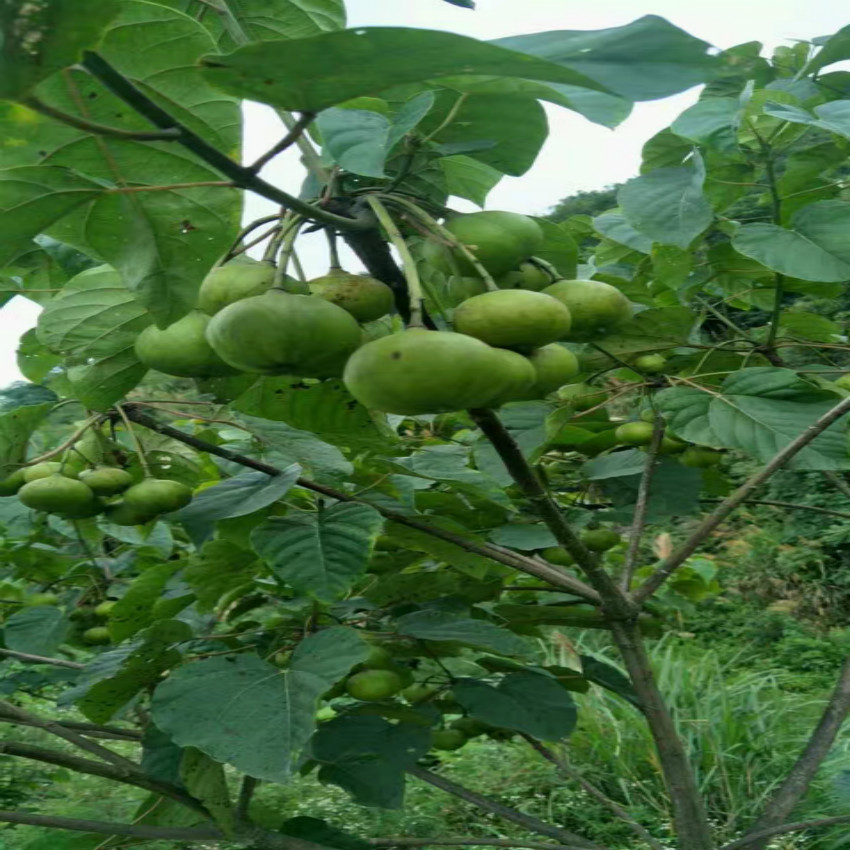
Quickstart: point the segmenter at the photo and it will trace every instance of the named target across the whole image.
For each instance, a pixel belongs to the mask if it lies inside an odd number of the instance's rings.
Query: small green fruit
[[[154,516],[175,511],[189,504],[192,498],[192,490],[186,485],[179,482],[167,479],[156,479],[150,478],[132,486],[124,492],[123,503],[129,511],[133,511],[140,515]]]
[[[237,301],[264,293],[274,284],[275,268],[270,262],[252,260],[243,254],[226,264],[212,269],[204,279],[199,290],[197,306],[202,311],[210,316],[214,315],[226,306]]]
[[[321,298],[291,294],[273,289],[265,294],[245,299],[226,307],[213,317],[207,329],[207,339],[219,356],[233,367],[249,372],[272,375],[292,375],[304,377],[331,377],[340,375],[347,359],[361,345],[361,330],[353,316],[345,310]]]
[[[111,643],[111,639],[109,631],[105,626],[95,626],[84,631],[81,636],[82,641],[89,645],[106,645]]]
[[[401,677],[393,671],[377,669],[379,670],[366,670],[350,676],[346,681],[346,691],[353,698],[362,701],[380,701],[393,696],[402,690],[403,684]]]
[[[698,446],[688,446],[681,454],[678,459],[681,464],[687,467],[694,468],[707,468],[715,466],[720,463],[722,456],[722,452],[707,448]]]
[[[581,542],[590,550],[596,552],[604,552],[618,545],[621,541],[621,535],[613,530],[607,529],[592,529],[584,532],[581,536]]]
[[[572,325],[567,339],[579,341],[588,341],[612,333],[632,317],[632,309],[629,300],[615,287],[600,281],[576,280],[561,280],[543,290],[543,293],[558,299],[567,306],[572,318]]]
[[[494,383],[497,379],[496,375],[500,376],[498,380],[504,384],[504,388],[499,396],[489,402],[489,406],[498,407],[505,403],[529,398],[533,388],[535,379],[535,371],[529,359],[516,352],[505,349],[493,348],[492,352],[499,360],[501,365],[494,372]]]
[[[196,309],[163,330],[153,326],[147,327],[136,339],[135,352],[139,360],[147,367],[173,376],[202,378],[236,374],[237,369],[222,360],[207,341],[205,333],[211,319],[205,314]]]
[[[84,483],[98,496],[113,496],[126,490],[133,482],[133,477],[125,470],[116,467],[100,466],[92,470],[87,470],[80,473],[79,478]]]
[[[94,614],[100,619],[105,620],[109,618],[111,610],[116,606],[116,600],[105,600],[97,605],[94,609]]]
[[[543,559],[551,563],[566,566],[574,565],[575,562],[573,558],[563,547],[554,546],[543,549],[540,553]]]
[[[678,454],[684,452],[689,444],[676,438],[665,434],[662,439],[658,452],[661,455],[665,455]]]
[[[532,261],[527,261],[520,264],[519,269],[512,270],[494,280],[499,289],[520,289],[534,291],[540,291],[553,282],[550,275]]]
[[[59,514],[68,518],[80,518],[93,515],[99,507],[94,494],[89,487],[80,481],[56,474],[43,478],[39,478],[24,485],[18,492],[18,497],[23,504],[35,510]]]
[[[468,717],[462,717],[453,721],[450,725],[451,728],[460,731],[467,739],[479,736],[485,734],[491,727],[487,724],[475,719]]]
[[[642,421],[626,422],[616,429],[615,434],[618,441],[622,444],[634,446],[642,446],[651,443],[654,431],[654,424]]]
[[[403,689],[401,694],[409,704],[416,704],[430,700],[439,692],[438,688],[421,683],[415,683]]]
[[[25,467],[22,471],[24,481],[28,483],[39,479],[46,478],[53,475],[62,475],[68,478],[78,478],[77,474],[74,473],[73,469],[69,469],[69,464],[64,464],[58,461],[45,461],[29,467]]]
[[[0,497],[12,496],[16,494],[26,481],[25,476],[25,469],[17,469],[4,478],[0,483]]]
[[[659,354],[647,354],[637,357],[632,363],[638,371],[650,374],[659,374],[665,371],[667,363],[666,358]]]
[[[605,403],[608,399],[608,394],[604,391],[584,383],[577,383],[564,385],[558,389],[557,396],[560,400],[569,402],[572,407],[578,412],[589,410]]]
[[[369,669],[385,669],[394,664],[392,656],[385,648],[377,645],[370,645],[367,657],[362,663],[364,668]]]
[[[542,293],[520,290],[499,290],[478,295],[464,302],[453,312],[453,323],[456,331],[475,337],[491,345],[506,348],[530,349],[548,344],[564,337],[570,329],[570,312],[561,302]]]
[[[352,274],[340,269],[331,269],[325,276],[309,281],[309,289],[312,294],[322,298],[346,310],[359,322],[373,321],[389,313],[394,308],[394,296],[389,286],[374,278],[364,275]]]
[[[456,728],[433,730],[431,734],[431,745],[433,749],[448,751],[454,751],[464,746],[468,739],[466,735],[460,730]]]
[[[526,357],[534,368],[536,377],[534,385],[528,398],[543,398],[558,389],[579,374],[580,370],[579,360],[573,352],[558,343],[551,343],[532,352]]]
[[[126,505],[122,499],[105,507],[104,515],[107,521],[116,525],[125,526],[133,526],[146,524],[156,517],[156,513],[144,512]]]
[[[48,592],[42,593],[34,593],[27,596],[22,600],[22,604],[26,607],[49,606],[55,606],[59,601],[58,595]]]
[[[642,410],[639,415],[640,420],[645,422],[654,423],[656,418],[659,414],[657,411],[650,407]]]

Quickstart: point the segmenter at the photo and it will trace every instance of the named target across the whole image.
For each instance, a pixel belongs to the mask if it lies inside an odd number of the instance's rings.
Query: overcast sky
[[[458,8],[440,0],[348,0],[350,26],[405,26],[447,30],[483,39],[558,29],[597,29],[623,25],[646,14],[657,14],[721,49],[756,39],[768,48],[831,33],[849,23],[848,7],[838,0],[597,0],[591,3],[562,0],[478,0],[477,11]],[[629,118],[614,131],[593,124],[573,112],[546,104],[552,134],[533,168],[522,177],[506,178],[489,194],[488,207],[542,215],[561,198],[580,190],[595,189],[630,178],[637,172],[642,144],[695,100],[699,90],[695,89],[665,100],[638,104]],[[18,337],[36,322],[38,307],[18,297],[0,311],[0,387],[20,377],[14,360]],[[249,105],[246,109],[245,161],[253,160],[281,136],[276,117],[265,107]],[[290,192],[297,193],[303,174],[294,155],[282,157],[264,170],[264,176]],[[315,238],[302,252],[309,275],[319,275],[327,269],[321,245]],[[252,197],[246,202],[246,220],[274,211],[265,200]],[[453,205],[463,209],[474,209],[465,201]]]

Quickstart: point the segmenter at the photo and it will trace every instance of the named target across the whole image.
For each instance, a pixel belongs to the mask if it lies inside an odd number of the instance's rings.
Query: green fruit
[[[98,496],[113,496],[126,490],[133,482],[133,477],[126,471],[116,467],[101,466],[94,469],[81,472],[78,478],[84,483]]]
[[[401,677],[393,671],[377,669],[378,670],[367,670],[354,674],[346,680],[346,691],[353,698],[362,701],[380,701],[393,696],[402,690],[403,684]]]
[[[132,486],[124,492],[123,504],[129,510],[143,516],[147,515],[152,517],[160,514],[172,512],[184,507],[192,500],[192,490],[183,483],[167,479],[156,479],[150,478]]]
[[[125,526],[143,525],[151,521],[157,515],[154,513],[144,512],[126,505],[122,499],[105,507],[104,514],[107,521],[116,525]]]
[[[48,592],[31,594],[27,596],[22,600],[22,604],[26,607],[51,606],[55,606],[59,601],[58,595]]]
[[[607,393],[592,386],[584,383],[578,383],[564,385],[557,390],[557,398],[566,401],[577,411],[586,411],[605,403],[608,399]]]
[[[659,454],[664,455],[678,454],[683,452],[687,449],[688,445],[687,443],[676,438],[665,434],[662,439],[658,452]]]
[[[491,345],[498,347],[528,349],[548,344],[566,335],[570,327],[570,311],[558,301],[542,293],[519,290],[499,290],[478,295],[464,302],[453,312],[454,331],[475,337]]]
[[[211,316],[231,303],[266,292],[274,284],[275,268],[271,263],[253,260],[243,254],[224,265],[213,268],[204,279],[199,290],[197,308]]]
[[[460,731],[467,739],[479,736],[485,734],[487,730],[491,727],[487,724],[475,719],[468,717],[462,717],[453,721],[450,725],[451,728]]]
[[[657,411],[652,408],[645,408],[640,412],[639,416],[640,420],[645,422],[654,423],[657,416],[659,415]]]
[[[170,375],[184,377],[211,377],[235,374],[237,370],[222,360],[211,347],[205,336],[206,329],[211,320],[205,313],[195,310],[163,330],[152,325],[143,330],[135,341],[135,353],[144,366]]]
[[[850,390],[850,373],[843,375],[834,381],[834,384],[839,387],[846,390]]]
[[[510,271],[494,280],[499,289],[521,289],[539,292],[552,283],[550,275],[530,260],[520,264],[519,268]]]
[[[544,548],[540,553],[543,559],[551,563],[566,566],[574,565],[575,562],[572,556],[564,549],[558,546]]]
[[[487,286],[480,277],[451,275],[448,279],[446,290],[449,302],[451,306],[456,306],[470,298],[487,292]]]
[[[417,683],[404,688],[401,693],[407,702],[414,705],[429,700],[437,694],[439,690],[438,688],[421,683]]]
[[[111,610],[116,606],[116,600],[105,600],[97,605],[94,609],[94,614],[100,619],[104,620],[109,618]]]
[[[0,497],[11,496],[16,494],[26,481],[25,474],[26,469],[18,469],[11,473],[0,482]]]
[[[325,276],[309,281],[309,289],[312,294],[322,298],[346,310],[359,322],[373,321],[389,313],[394,308],[394,296],[389,286],[374,278],[364,275],[352,274],[340,269],[331,269]]]
[[[18,497],[23,504],[35,510],[59,514],[69,518],[80,518],[92,515],[92,510],[96,513],[99,506],[94,494],[89,487],[80,481],[56,474],[34,480],[24,485],[18,492]]]
[[[619,444],[616,434],[616,429],[611,429],[597,433],[575,446],[576,451],[589,457],[594,457],[607,450],[614,448]]]
[[[720,463],[722,456],[721,452],[708,448],[697,446],[688,446],[681,454],[679,458],[679,462],[686,467],[695,468],[707,468],[715,466]]]
[[[531,256],[544,244],[543,232],[533,219],[511,212],[485,211],[476,213],[455,216],[446,222],[445,226],[476,258],[492,275],[501,275],[516,267],[524,260]],[[475,269],[463,255],[434,242],[424,243],[422,254],[425,260],[444,273],[450,274],[454,272],[452,260],[463,275],[475,274]]]
[[[616,429],[615,434],[618,441],[622,444],[634,446],[648,445],[652,440],[654,429],[654,425],[650,423],[642,421],[635,421],[622,424]]]
[[[666,358],[659,354],[648,354],[637,357],[632,363],[638,371],[644,372],[650,374],[658,374],[664,372],[667,362]]]
[[[572,325],[568,336],[569,340],[586,341],[612,333],[631,318],[632,310],[629,300],[615,287],[600,281],[576,280],[562,280],[545,288],[542,292],[557,299],[567,306],[572,318]]]
[[[516,352],[505,349],[493,348],[493,352],[502,363],[497,372],[505,378],[505,386],[499,396],[489,402],[489,406],[496,407],[511,401],[530,398],[535,379],[535,370],[527,358]]]
[[[396,414],[413,415],[454,411],[466,408],[485,407],[510,381],[497,373],[505,365],[488,345],[472,337],[457,333],[416,329],[409,329],[368,343],[354,353],[346,365],[343,380],[354,397],[368,408]]]
[[[607,529],[595,529],[591,530],[586,530],[581,536],[581,541],[585,547],[595,552],[604,552],[618,545],[621,541],[621,535],[613,530]]]
[[[542,398],[555,391],[577,375],[580,371],[580,365],[577,357],[572,351],[557,343],[551,343],[530,353],[527,358],[535,370],[536,380],[527,398]]]
[[[221,358],[236,368],[246,371],[272,375],[288,374],[304,377],[333,377],[341,373],[347,359],[361,343],[361,331],[355,319],[343,309],[320,298],[290,294],[274,289],[262,295],[248,298],[228,306],[213,317],[207,329],[207,339]]]
[[[390,653],[383,647],[376,645],[370,645],[367,657],[362,664],[365,669],[385,669],[393,664],[393,659]]]
[[[468,738],[461,730],[454,728],[433,730],[431,734],[431,747],[438,750],[453,751],[459,749],[467,742]]]
[[[24,482],[29,482],[55,475],[62,475],[68,478],[77,478],[77,475],[69,464],[56,461],[45,461],[23,469],[22,471]]]
[[[110,634],[107,628],[103,626],[95,626],[84,631],[81,636],[82,641],[89,645],[106,645],[111,643],[111,639]]]

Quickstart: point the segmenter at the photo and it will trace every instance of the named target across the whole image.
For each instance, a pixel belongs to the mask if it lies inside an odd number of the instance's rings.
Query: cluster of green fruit
[[[371,341],[361,347],[348,359],[343,378],[350,392],[367,407],[389,413],[412,415],[448,412],[461,409],[498,406],[509,401],[542,398],[574,378],[580,370],[576,356],[557,341],[587,341],[611,332],[631,317],[631,304],[618,289],[597,280],[553,280],[532,258],[545,242],[542,230],[532,218],[509,212],[492,211],[456,216],[445,227],[504,288],[488,292],[464,252],[433,242],[424,243],[424,261],[450,276],[450,285],[461,284],[467,292],[452,314],[453,331],[434,331],[412,328]]]
[[[89,445],[88,449],[72,454],[70,449],[62,461],[44,461],[17,469],[0,482],[0,496],[16,496],[23,505],[35,510],[73,520],[93,517],[101,513],[112,523],[125,526],[144,524],[163,514],[177,510],[188,504],[192,498],[192,489],[177,481],[147,477],[137,482],[131,473],[120,467],[87,460],[100,450]]]
[[[247,373],[322,378],[339,376],[349,355],[363,342],[363,331],[359,323],[373,321],[389,313],[394,303],[391,288],[369,276],[352,274],[335,267],[321,277],[304,284],[288,277],[276,286],[274,265],[241,257],[211,270],[201,285],[196,309],[163,330],[151,325],[140,334],[135,343],[135,354],[144,365],[173,376],[207,378]]]
[[[78,607],[71,611],[69,618],[73,626],[73,631],[70,637],[71,642],[77,641],[88,646],[98,646],[107,645],[112,642],[108,628],[104,624],[109,618],[112,609],[117,602],[113,600],[104,600],[95,606],[87,605]]]

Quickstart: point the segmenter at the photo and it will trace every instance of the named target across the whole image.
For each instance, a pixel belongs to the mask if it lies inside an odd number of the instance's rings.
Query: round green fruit
[[[376,645],[370,645],[367,657],[362,663],[364,668],[369,669],[385,669],[393,664],[393,659],[391,654],[383,647]]]
[[[487,286],[480,277],[451,275],[448,279],[446,286],[446,291],[451,306],[456,306],[470,298],[487,292]]]
[[[265,261],[257,261],[247,257],[244,254],[226,264],[213,268],[204,279],[199,290],[197,306],[201,311],[212,316],[231,303],[266,292],[274,284],[275,266]]]
[[[94,614],[100,619],[105,620],[109,618],[111,610],[115,607],[117,600],[105,600],[99,603],[94,609]]]
[[[142,515],[154,516],[179,510],[189,504],[192,499],[192,489],[180,482],[167,479],[160,479],[148,478],[130,487],[124,492],[123,503],[128,509]]]
[[[394,308],[394,298],[392,290],[384,283],[369,276],[349,273],[341,269],[331,269],[325,276],[309,281],[309,289],[312,294],[322,298],[344,309],[360,322],[373,321],[389,313]]]
[[[430,700],[439,692],[438,688],[421,683],[415,683],[403,689],[401,694],[407,702],[413,705]]]
[[[683,453],[688,448],[688,443],[671,436],[665,434],[662,439],[661,443],[659,447],[658,453],[662,455],[667,455]]]
[[[18,497],[23,504],[35,510],[62,515],[69,518],[80,518],[93,515],[92,511],[97,512],[98,505],[95,495],[90,488],[80,481],[56,474],[43,478],[39,478],[24,485],[18,492]]]
[[[104,515],[107,521],[116,525],[125,526],[133,526],[146,524],[152,520],[158,514],[147,512],[143,512],[135,508],[129,507],[125,504],[123,499],[106,506],[104,511]]]
[[[541,550],[540,554],[543,559],[550,563],[566,566],[574,565],[575,562],[573,558],[563,547],[553,546]]]
[[[207,338],[212,347],[225,362],[244,371],[272,375],[290,374],[305,377],[331,377],[340,375],[347,359],[361,343],[361,330],[353,316],[345,310],[321,298],[291,294],[274,289],[265,294],[245,299],[226,307],[213,317],[207,329]]]
[[[402,690],[403,684],[401,677],[393,671],[377,669],[363,671],[350,676],[346,681],[346,691],[353,698],[362,701],[380,701],[393,696]]]
[[[472,337],[458,333],[417,329],[409,329],[368,343],[356,351],[350,358],[346,366],[343,379],[348,389],[356,399],[370,409],[405,415],[416,415],[454,411],[466,408],[484,407],[501,392],[507,380],[497,373],[504,365],[491,347]]]
[[[659,412],[650,407],[642,409],[639,415],[640,420],[645,422],[654,423]]]
[[[581,541],[587,549],[596,552],[604,552],[618,545],[621,541],[621,535],[613,530],[607,529],[592,529],[584,532],[581,536]]]
[[[22,600],[22,604],[26,607],[51,606],[55,606],[59,601],[58,595],[48,592],[31,594],[27,596]]]
[[[569,402],[572,407],[578,412],[589,410],[605,403],[608,399],[608,393],[585,383],[565,384],[557,390],[557,396],[560,400]]]
[[[678,459],[681,464],[687,467],[694,468],[709,468],[718,465],[722,458],[722,453],[712,449],[699,446],[688,446],[681,454]]]
[[[659,374],[664,372],[667,364],[667,359],[659,354],[646,354],[638,357],[633,361],[633,365],[638,371],[650,374]]]
[[[491,727],[487,724],[475,719],[468,717],[462,717],[453,721],[450,725],[451,728],[460,731],[467,739],[485,734],[487,730]]]
[[[575,450],[584,455],[590,457],[594,457],[603,452],[618,446],[619,444],[616,434],[616,429],[609,429],[595,434],[591,437],[576,445]]]
[[[459,749],[467,742],[468,738],[462,731],[456,728],[433,730],[431,734],[431,745],[433,749],[448,751],[453,751]]]
[[[558,343],[551,343],[533,351],[527,357],[535,372],[535,381],[528,398],[543,398],[558,389],[579,374],[580,370],[579,360],[573,352]]]
[[[535,370],[529,359],[516,352],[505,349],[493,348],[493,353],[497,356],[501,364],[497,372],[505,378],[505,386],[499,396],[489,402],[489,406],[496,407],[511,401],[526,399],[532,396],[532,391],[535,380]]]
[[[617,288],[600,281],[578,280],[562,280],[545,288],[542,292],[557,299],[567,306],[572,318],[572,325],[567,338],[578,341],[587,341],[612,333],[631,318],[632,310],[630,302]]]
[[[135,353],[143,365],[169,375],[181,377],[211,377],[235,374],[237,370],[222,360],[213,350],[206,338],[205,333],[210,317],[196,309],[163,330],[152,325],[142,331],[135,341]]]
[[[639,446],[648,445],[652,440],[654,429],[654,424],[643,421],[626,422],[616,429],[615,434],[617,439],[621,444],[633,446]]]
[[[54,475],[64,475],[64,477],[73,478],[78,477],[73,468],[69,468],[69,464],[58,461],[45,461],[23,469],[23,480],[27,483]]]
[[[834,381],[834,384],[839,387],[846,390],[850,390],[850,373],[843,375]]]
[[[98,496],[113,496],[126,490],[133,482],[133,477],[125,470],[115,467],[101,466],[94,469],[81,472],[78,478],[84,483]]]
[[[19,469],[14,471],[4,478],[0,483],[0,497],[10,496],[15,495],[18,491],[26,482],[25,473],[26,469]]]
[[[521,289],[539,292],[552,283],[550,275],[532,261],[527,261],[520,264],[518,268],[498,277],[495,282],[500,289]]]
[[[455,331],[466,334],[498,347],[528,349],[542,346],[564,337],[570,329],[570,312],[561,302],[542,293],[523,290],[498,290],[475,296],[462,303],[453,313],[453,323]]]
[[[109,631],[105,626],[95,626],[84,631],[81,636],[82,641],[89,645],[106,645],[112,642]]]
[[[534,220],[517,213],[497,211],[486,211],[456,216],[446,222],[445,227],[469,250],[491,275],[500,275],[509,271],[534,254],[543,245],[544,239],[542,230]],[[423,258],[436,268],[448,274],[453,273],[455,264],[462,274],[475,274],[474,266],[459,252],[454,251],[434,242],[428,241],[423,246]]]

